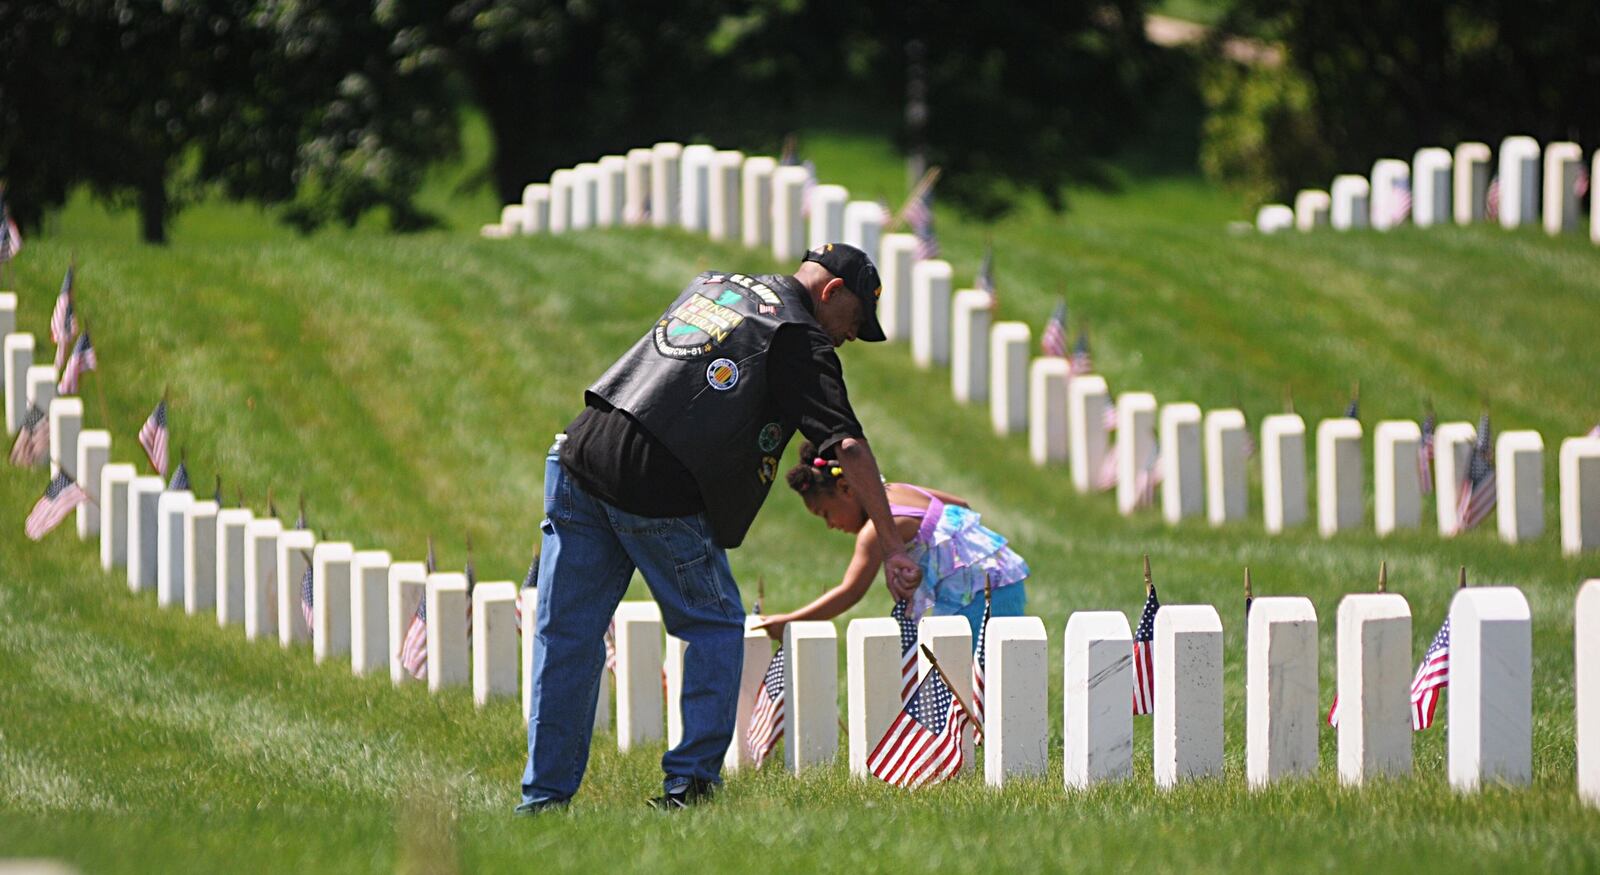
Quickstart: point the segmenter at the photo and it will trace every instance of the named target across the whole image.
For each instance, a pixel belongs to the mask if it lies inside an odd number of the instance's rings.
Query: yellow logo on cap
[[[881,297],[881,293],[882,289],[881,284],[876,290],[875,288],[874,295],[875,299]]]

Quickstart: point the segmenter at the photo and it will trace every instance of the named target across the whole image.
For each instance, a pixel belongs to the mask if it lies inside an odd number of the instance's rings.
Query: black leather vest
[[[707,271],[682,291],[654,327],[589,388],[589,392],[627,413],[683,463],[697,481],[717,544],[734,548],[741,543],[779,473],[780,460],[797,424],[784,419],[768,390],[767,353],[778,328],[790,322],[819,327],[802,299],[783,281]]]

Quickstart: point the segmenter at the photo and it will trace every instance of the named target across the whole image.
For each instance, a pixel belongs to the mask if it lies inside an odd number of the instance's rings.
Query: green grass
[[[1430,396],[1444,419],[1473,419],[1487,397],[1499,428],[1539,428],[1547,446],[1547,536],[1513,549],[1482,530],[1448,542],[1428,533],[1319,539],[1309,528],[1268,539],[1258,524],[1164,526],[1152,511],[1121,519],[1107,496],[1076,496],[1064,469],[1033,469],[1023,439],[992,439],[986,411],[950,404],[947,372],[916,370],[903,345],[853,346],[843,352],[853,399],[887,474],[965,494],[1034,566],[1030,607],[1052,631],[1052,748],[1060,758],[1060,633],[1072,610],[1140,607],[1139,555],[1148,551],[1167,602],[1219,604],[1226,630],[1227,777],[1163,793],[1151,787],[1149,720],[1136,721],[1135,780],[1087,793],[1064,794],[1059,771],[995,794],[974,777],[914,795],[848,779],[839,766],[794,779],[776,769],[732,778],[717,806],[682,817],[657,816],[639,804],[658,784],[657,749],[621,755],[602,737],[572,814],[529,822],[510,819],[524,742],[512,702],[477,711],[462,690],[437,696],[350,674],[135,597],[65,527],[37,546],[21,538],[21,519],[43,484],[39,473],[5,469],[0,482],[0,660],[0,853],[68,857],[90,871],[471,871],[638,869],[854,869],[927,864],[945,870],[1422,868],[1573,870],[1600,868],[1600,815],[1578,805],[1573,780],[1572,601],[1578,580],[1600,576],[1600,557],[1562,559],[1555,536],[1554,444],[1600,419],[1593,327],[1600,318],[1600,252],[1585,241],[1483,228],[1303,236],[1229,237],[1224,224],[1245,209],[1188,177],[1130,179],[1119,192],[1078,192],[1064,217],[1029,208],[990,228],[941,213],[941,233],[961,285],[970,281],[987,235],[996,241],[1003,316],[1041,326],[1059,293],[1092,322],[1096,362],[1113,386],[1214,407],[1241,401],[1254,421],[1280,408],[1286,385],[1309,420],[1338,413],[1359,378],[1365,421],[1418,415]],[[460,199],[458,229],[393,238],[362,228],[299,239],[236,207],[212,205],[180,220],[169,248],[136,245],[128,220],[76,201],[16,264],[23,328],[45,338],[52,295],[70,251],[79,257],[80,309],[92,323],[103,366],[84,389],[91,426],[112,428],[117,461],[136,460],[135,430],[164,387],[171,386],[173,434],[199,484],[218,472],[258,510],[271,486],[285,505],[303,490],[315,529],[417,559],[430,532],[453,565],[472,536],[483,580],[521,579],[537,530],[543,448],[580,407],[582,388],[642,332],[681,283],[705,266],[775,271],[771,259],[677,232],[611,231],[499,242],[479,240],[469,227],[496,217],[491,199],[436,180],[437,204]],[[1355,792],[1337,786],[1332,732],[1324,731],[1317,779],[1254,794],[1244,789],[1240,566],[1252,566],[1258,594],[1307,594],[1322,616],[1323,702],[1332,697],[1333,614],[1343,593],[1369,588],[1381,558],[1412,605],[1418,654],[1445,612],[1460,563],[1480,582],[1516,583],[1528,594],[1535,620],[1535,785],[1458,797],[1444,782],[1445,726],[1417,735],[1415,777]],[[778,490],[732,562],[748,596],[763,575],[774,607],[792,606],[837,581],[851,548]],[[900,171],[880,142],[818,134],[806,141],[824,176],[868,193],[895,193]],[[886,614],[888,597],[877,588],[850,617]]]

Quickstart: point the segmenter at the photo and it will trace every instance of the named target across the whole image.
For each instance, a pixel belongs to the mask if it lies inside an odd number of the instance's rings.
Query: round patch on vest
[[[719,358],[712,361],[707,368],[706,377],[708,384],[714,389],[720,391],[728,391],[737,384],[739,377],[739,369],[735,362],[727,358]]]
[[[782,430],[780,424],[776,422],[770,422],[763,426],[758,435],[758,444],[762,452],[771,453],[777,450],[782,440]]]

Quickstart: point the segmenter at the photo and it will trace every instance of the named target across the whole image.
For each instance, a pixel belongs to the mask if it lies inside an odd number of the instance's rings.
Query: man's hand
[[[785,629],[790,620],[787,614],[778,614],[760,618],[760,622],[753,624],[751,628],[763,631],[773,640],[782,643]]]
[[[909,600],[919,587],[923,576],[921,568],[905,551],[901,550],[886,557],[884,563],[885,575],[887,586],[896,599]]]

